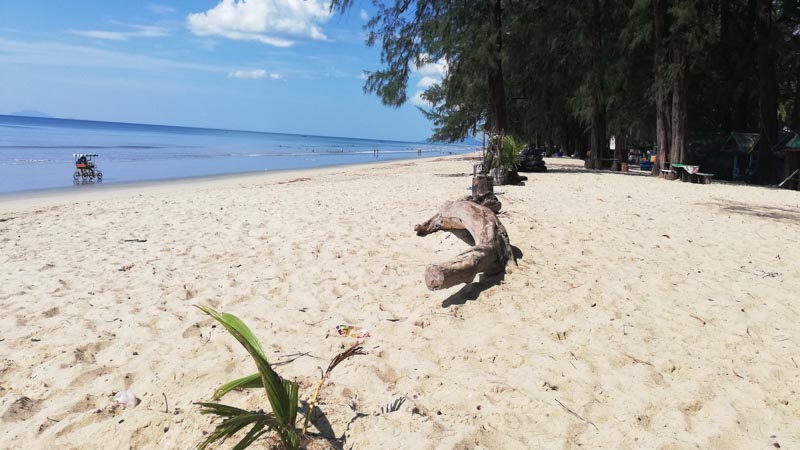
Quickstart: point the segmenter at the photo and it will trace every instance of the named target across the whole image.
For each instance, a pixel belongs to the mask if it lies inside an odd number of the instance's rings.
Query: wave
[[[30,164],[41,164],[48,163],[57,162],[57,161],[50,159],[16,159],[12,160],[11,164],[17,165]]]
[[[0,145],[0,149],[80,149],[150,149],[173,148],[198,148],[195,146],[175,146],[153,145],[93,145],[71,144],[67,144],[63,145]]]

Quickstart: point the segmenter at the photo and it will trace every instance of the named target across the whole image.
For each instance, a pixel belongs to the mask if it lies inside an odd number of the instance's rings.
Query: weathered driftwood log
[[[496,214],[501,210],[502,204],[497,198],[495,194],[491,192],[481,195],[472,195],[466,196],[461,199],[463,201],[467,201],[475,203],[488,208]]]
[[[459,284],[472,282],[477,274],[482,273],[489,275],[496,274],[504,271],[509,260],[516,264],[506,230],[493,212],[488,208],[469,201],[447,202],[440,208],[440,212],[425,222],[414,227],[418,236],[424,236],[440,230],[467,230],[476,244],[469,250],[444,263],[428,265],[425,272],[425,280],[427,287],[431,290],[445,289]]]

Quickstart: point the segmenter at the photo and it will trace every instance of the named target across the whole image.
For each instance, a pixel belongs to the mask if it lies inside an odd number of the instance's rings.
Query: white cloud
[[[369,16],[365,9],[361,9],[360,12],[360,17],[363,21],[367,21],[369,20]]]
[[[425,88],[426,89],[441,81],[441,79],[434,78],[429,76],[424,76],[417,82],[416,86],[421,88]]]
[[[411,101],[411,103],[419,107],[426,108],[431,108],[432,106],[433,105],[422,97],[423,91],[418,91],[412,96]]]
[[[270,73],[263,69],[258,69],[254,70],[237,70],[229,72],[229,77],[241,79],[261,79],[263,78],[280,79],[281,75],[277,73]]]
[[[0,36],[0,63],[63,67],[81,67],[104,68],[128,70],[188,70],[209,72],[226,73],[229,69],[217,66],[154,57],[138,54],[113,51],[105,49],[83,46],[70,45],[57,42],[29,42],[4,39]]]
[[[161,4],[155,3],[149,3],[147,6],[148,10],[156,14],[162,15],[166,15],[174,13],[178,10],[173,7]]]
[[[427,55],[421,55],[420,58],[424,63],[416,66],[414,72],[419,75],[433,77],[440,79],[444,77],[447,71],[447,61],[443,58],[433,62],[428,61]]]
[[[359,76],[360,79],[364,81],[366,81],[367,80],[369,75],[368,74],[367,72],[362,72]]]
[[[419,60],[421,63],[416,66],[413,71],[414,75],[421,77],[416,84],[416,87],[421,88],[412,96],[410,101],[415,105],[424,108],[431,108],[433,104],[422,98],[423,92],[435,84],[440,83],[447,73],[447,63],[445,59],[441,58],[437,61],[430,61],[430,57],[426,54],[421,54]]]
[[[326,40],[327,38],[319,27],[331,17],[329,6],[321,0],[222,0],[213,8],[204,12],[189,14],[187,18],[187,25],[193,34],[204,36],[215,35],[237,40],[252,40],[279,47],[289,47],[298,39]]]
[[[123,41],[130,38],[147,37],[160,37],[167,36],[168,32],[165,28],[156,26],[128,25],[123,25],[127,27],[133,29],[133,31],[118,31],[96,30],[67,30],[68,33],[76,35],[98,39],[108,40]]]

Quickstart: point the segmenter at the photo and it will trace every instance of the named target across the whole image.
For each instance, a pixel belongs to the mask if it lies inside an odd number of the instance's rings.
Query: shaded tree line
[[[382,47],[382,68],[368,75],[364,90],[376,93],[387,105],[398,106],[406,102],[409,78],[416,66],[445,60],[447,69],[444,79],[426,89],[422,96],[431,106],[420,110],[434,123],[434,140],[456,142],[483,130],[490,134],[509,133],[529,142],[560,147],[587,160],[587,167],[599,167],[601,159],[625,160],[627,147],[638,144],[657,147],[657,162],[653,172],[672,163],[688,162],[691,136],[747,131],[761,133],[757,179],[764,183],[776,181],[771,150],[782,128],[800,129],[800,0],[518,0],[376,0],[377,14],[367,23],[368,44]],[[332,9],[345,10],[352,6],[352,0],[333,0]],[[608,147],[612,135],[616,142],[613,154]]]

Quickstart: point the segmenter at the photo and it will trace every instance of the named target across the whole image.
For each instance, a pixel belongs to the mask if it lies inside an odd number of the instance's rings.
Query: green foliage
[[[272,411],[268,413],[261,411],[249,411],[223,404],[206,402],[198,403],[202,408],[200,413],[215,415],[224,419],[199,446],[200,450],[205,449],[209,444],[229,438],[247,427],[251,427],[233,449],[237,450],[246,448],[262,435],[270,431],[276,431],[285,449],[293,450],[299,448],[301,440],[304,436],[321,387],[334,368],[350,357],[364,354],[359,341],[335,356],[322,376],[312,396],[302,431],[298,433],[296,426],[299,401],[299,388],[297,383],[282,379],[271,367],[258,340],[247,326],[238,318],[231,314],[218,312],[208,306],[198,306],[199,309],[219,322],[248,352],[256,365],[258,372],[251,375],[233,380],[217,388],[213,395],[213,400],[217,400],[231,391],[238,389],[257,389],[264,388]]]
[[[282,379],[271,367],[258,340],[244,323],[234,315],[226,313],[219,313],[210,307],[199,306],[197,307],[221,324],[248,352],[255,363],[259,374],[238,379],[226,384],[217,390],[214,395],[215,400],[236,387],[264,387],[271,407],[272,413],[254,412],[215,403],[199,403],[203,408],[200,413],[216,415],[224,419],[199,447],[201,450],[211,443],[228,438],[249,425],[251,428],[235,448],[240,449],[245,448],[267,431],[272,430],[278,433],[284,448],[292,450],[300,446],[300,438],[295,425],[297,417],[299,388],[297,383]]]
[[[570,153],[585,147],[590,137],[617,136],[625,142],[652,145],[655,135],[655,98],[671,98],[673,89],[686,90],[678,98],[686,98],[686,125],[691,133],[760,130],[758,51],[757,8],[767,0],[565,0],[556,2],[545,0],[376,0],[378,11],[366,27],[369,33],[368,44],[381,47],[382,67],[368,76],[364,90],[378,94],[386,105],[398,106],[409,100],[410,78],[416,68],[429,62],[446,61],[447,72],[441,82],[428,87],[421,96],[431,105],[420,109],[434,125],[434,140],[455,141],[484,128],[492,115],[489,75],[499,65],[502,70],[509,126],[502,131],[536,144],[561,144]],[[770,1],[773,23],[768,48],[775,62],[779,116],[788,127],[800,128],[800,1]],[[352,0],[332,0],[332,9],[341,11],[353,6]],[[491,14],[498,1],[502,11],[501,23],[492,25]]]
[[[519,164],[519,153],[523,146],[518,144],[512,136],[508,135],[502,136],[496,135],[491,138],[489,144],[484,162],[484,166],[488,169],[493,168],[505,168],[509,170],[514,170]]]
[[[509,135],[503,137],[502,158],[502,165],[510,169],[516,169],[519,164],[519,152],[521,148],[517,144],[513,137]]]

